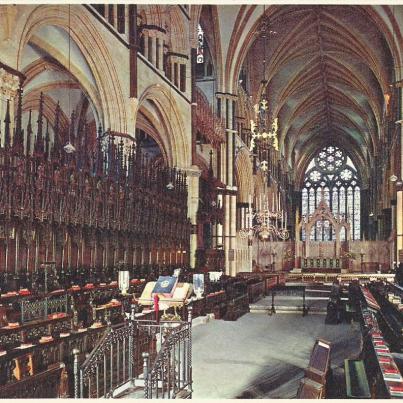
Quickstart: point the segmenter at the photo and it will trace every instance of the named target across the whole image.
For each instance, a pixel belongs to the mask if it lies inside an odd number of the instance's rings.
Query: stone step
[[[275,312],[280,314],[281,313],[302,313],[303,311],[303,306],[289,306],[281,305],[277,306],[276,304],[275,308]],[[267,314],[271,313],[271,307],[265,306],[257,306],[255,307],[251,307],[250,309],[250,313],[262,313]],[[319,314],[326,315],[327,310],[325,309],[327,308],[317,307],[309,307],[308,305],[308,314]]]
[[[123,399],[129,398],[140,399],[144,399],[144,388],[135,386],[136,387],[130,387],[113,396],[113,398],[125,398]]]

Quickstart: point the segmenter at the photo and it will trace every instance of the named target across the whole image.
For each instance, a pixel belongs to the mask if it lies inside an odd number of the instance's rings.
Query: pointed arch
[[[59,27],[69,32],[71,37],[82,53],[91,71],[94,76],[101,101],[102,111],[97,111],[103,122],[104,128],[109,128],[116,131],[125,133],[129,132],[126,107],[123,92],[117,72],[116,66],[105,43],[100,36],[97,28],[93,23],[88,12],[85,12],[82,5],[40,5],[31,12],[23,28],[18,47],[17,58],[17,69],[20,68],[23,51],[24,47],[37,30],[46,25]]]
[[[159,134],[160,143],[167,157],[167,161],[170,166],[175,166],[182,168],[190,166],[191,156],[190,136],[186,136],[185,127],[184,123],[181,117],[180,110],[174,98],[166,88],[158,84],[154,84],[146,88],[139,98],[139,101],[134,108],[133,113],[136,118],[141,108],[152,107],[158,118],[153,121],[164,131]]]

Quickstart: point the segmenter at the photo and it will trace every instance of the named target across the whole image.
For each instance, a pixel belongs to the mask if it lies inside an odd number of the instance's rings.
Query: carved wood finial
[[[27,155],[30,155],[31,151],[31,140],[33,132],[32,131],[32,111],[30,108],[29,113],[29,117],[27,127],[27,141],[26,150]]]
[[[10,146],[10,142],[11,140],[10,133],[10,122],[11,124],[10,115],[10,101],[8,98],[7,103],[6,112],[4,121],[5,127],[5,142],[4,146],[7,150]]]
[[[13,148],[16,153],[23,153],[24,147],[24,137],[22,127],[22,94],[23,90],[22,90],[21,86],[20,86],[17,92],[18,92],[17,103],[17,112],[15,122],[16,122],[15,129],[15,134],[13,144]]]
[[[44,99],[42,91],[40,94],[39,107],[37,123],[37,133],[36,140],[34,148],[35,154],[39,155],[43,154],[44,150],[43,133],[43,105]]]

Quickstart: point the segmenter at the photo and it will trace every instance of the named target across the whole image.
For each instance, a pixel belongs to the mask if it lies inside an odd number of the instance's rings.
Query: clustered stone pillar
[[[10,73],[3,68],[0,68],[0,116],[4,117],[6,114],[7,104],[8,100],[10,103],[9,107],[10,117],[10,133],[13,133],[14,129],[14,117],[15,101],[17,93],[20,83],[19,77]],[[0,122],[0,127],[1,145],[5,146],[4,145],[5,125],[2,118]]]
[[[187,88],[189,88],[190,83],[188,83],[188,76],[187,72],[189,65],[189,60],[188,56],[178,53],[172,52],[168,52],[168,62],[170,71],[169,78],[171,81],[180,91],[185,92]]]
[[[399,188],[397,188],[396,209],[396,232],[397,236],[396,249],[397,262],[398,260],[401,264],[403,261],[403,186],[401,183],[403,179],[403,125],[401,122],[399,130],[400,130],[400,144],[401,148],[400,153],[400,173],[396,173],[401,177],[397,178],[400,180]],[[400,87],[400,108],[401,106],[400,116],[403,116],[403,89]]]
[[[188,216],[190,220],[193,227],[197,225],[197,215],[199,199],[199,178],[201,173],[200,169],[196,166],[192,166],[190,169],[186,169],[188,185]],[[189,263],[191,268],[195,268],[196,261],[197,239],[197,235],[195,231],[192,231],[190,238],[190,252]]]
[[[236,270],[235,252],[236,248],[236,200],[237,188],[235,185],[234,168],[235,164],[235,141],[236,131],[234,127],[235,104],[236,96],[232,94],[225,93],[218,93],[217,96],[219,108],[219,116],[222,118],[226,128],[226,143],[222,145],[221,152],[221,181],[226,184],[226,192],[224,198],[224,225],[223,232],[225,263],[225,271],[227,275],[236,276]]]
[[[163,72],[164,70],[164,46],[166,42],[166,34],[164,30],[152,29],[143,29],[142,32],[144,46],[143,47],[143,53],[144,57],[160,71]]]

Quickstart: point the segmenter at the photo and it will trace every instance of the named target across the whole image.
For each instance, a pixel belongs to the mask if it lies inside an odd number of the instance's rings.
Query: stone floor
[[[296,396],[300,378],[303,377],[304,368],[308,365],[310,354],[316,338],[322,338],[333,342],[332,359],[333,371],[337,378],[343,380],[342,369],[344,359],[357,357],[360,346],[360,331],[356,324],[325,325],[323,315],[309,315],[304,317],[300,314],[278,314],[271,316],[261,313],[250,313],[233,322],[226,322],[221,320],[211,321],[207,324],[198,326],[193,329],[193,398],[212,398],[216,399],[229,398],[292,398]],[[342,380],[329,397],[342,397],[344,388]]]

